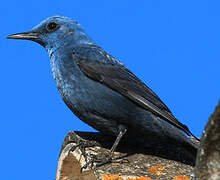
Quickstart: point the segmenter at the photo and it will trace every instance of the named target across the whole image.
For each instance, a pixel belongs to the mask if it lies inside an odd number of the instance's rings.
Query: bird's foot
[[[123,157],[113,158],[112,156],[114,155],[110,154],[104,157],[101,157],[97,155],[91,154],[89,154],[90,160],[88,161],[87,162],[81,169],[81,172],[84,168],[85,169],[89,166],[91,166],[92,169],[97,169],[97,168],[109,163],[129,163],[129,160]]]
[[[68,155],[71,155],[69,154],[77,149],[75,148],[79,148],[81,152],[84,157],[86,162],[88,162],[87,157],[88,157],[88,153],[87,155],[85,149],[89,147],[93,147],[98,144],[94,141],[80,140],[77,145],[72,146],[68,153]]]

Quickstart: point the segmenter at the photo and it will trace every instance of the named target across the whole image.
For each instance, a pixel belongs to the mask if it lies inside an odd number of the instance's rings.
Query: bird
[[[110,135],[116,138],[109,153],[108,159],[103,162],[112,162],[114,152],[122,137],[126,134],[133,136],[138,136],[143,137],[151,135],[161,138],[168,138],[172,140],[187,147],[195,155],[198,148],[186,135],[190,135],[199,140],[196,136],[193,135],[186,125],[177,120],[170,110],[158,96],[142,81],[133,73],[120,61],[108,53],[95,43],[95,42],[86,32],[79,23],[72,19],[64,16],[57,15],[45,19],[31,30],[27,32],[13,34],[6,37],[9,39],[15,39],[30,40],[36,42],[45,48],[49,55],[52,73],[60,94],[63,100],[70,110],[81,120],[102,133]],[[82,142],[80,147],[84,147],[89,146],[89,142]]]

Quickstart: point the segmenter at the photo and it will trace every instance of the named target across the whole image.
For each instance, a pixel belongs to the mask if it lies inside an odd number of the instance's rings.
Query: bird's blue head
[[[52,16],[43,21],[38,25],[32,29],[33,30],[27,32],[14,34],[7,37],[9,39],[25,39],[34,41],[38,43],[44,47],[49,51],[53,51],[57,49],[58,48],[68,46],[73,47],[79,45],[91,43],[93,43],[93,41],[92,40],[82,28],[79,23],[69,18],[62,16]]]

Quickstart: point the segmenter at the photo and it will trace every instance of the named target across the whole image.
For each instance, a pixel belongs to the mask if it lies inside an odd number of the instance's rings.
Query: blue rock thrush
[[[103,133],[115,136],[116,140],[111,148],[109,156],[102,162],[112,162],[113,158],[113,154],[120,140],[125,133],[131,136],[138,136],[143,138],[147,136],[155,136],[159,138],[166,138],[170,139],[174,142],[187,147],[190,152],[195,155],[197,151],[197,147],[187,138],[183,132],[196,138],[185,125],[181,123],[176,119],[168,108],[154,92],[139,79],[123,64],[118,60],[106,52],[93,41],[76,21],[66,17],[60,16],[54,16],[45,20],[28,32],[14,34],[6,37],[10,39],[25,39],[35,41],[44,47],[49,53],[53,76],[63,99],[66,104],[76,116],[89,125]],[[83,142],[85,144],[79,147],[89,146],[89,143]]]

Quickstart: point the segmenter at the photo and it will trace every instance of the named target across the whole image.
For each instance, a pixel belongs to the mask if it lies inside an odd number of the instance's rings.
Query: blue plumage
[[[67,105],[80,119],[99,131],[116,136],[127,131],[128,135],[141,137],[152,135],[162,138],[168,138],[187,147],[196,154],[197,147],[185,136],[183,132],[192,135],[188,128],[177,120],[166,106],[153,91],[142,82],[118,60],[107,53],[92,40],[77,22],[69,18],[61,16],[54,16],[45,20],[29,32],[15,34],[7,37],[13,39],[26,39],[35,41],[42,45],[49,53],[53,76],[63,99]]]

